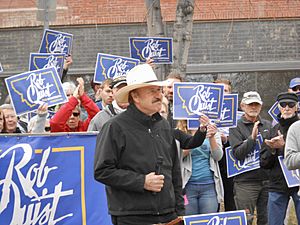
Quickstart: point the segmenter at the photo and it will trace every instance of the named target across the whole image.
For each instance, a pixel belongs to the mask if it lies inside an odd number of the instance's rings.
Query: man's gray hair
[[[5,109],[13,109],[13,106],[10,104],[2,104],[0,107],[2,110]]]
[[[69,90],[72,94],[75,90],[76,88],[76,85],[72,82],[65,82],[61,84],[63,85],[62,86],[65,93],[67,93]]]

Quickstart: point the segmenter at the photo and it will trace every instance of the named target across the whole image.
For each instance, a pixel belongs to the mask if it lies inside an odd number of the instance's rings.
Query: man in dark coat
[[[285,218],[289,200],[292,197],[295,205],[296,213],[299,223],[300,215],[300,199],[297,193],[299,189],[299,187],[288,188],[287,184],[278,159],[278,156],[283,156],[284,152],[285,142],[288,130],[293,123],[299,120],[297,113],[297,106],[298,98],[295,93],[284,92],[278,95],[277,100],[280,112],[277,116],[279,122],[276,126],[272,128],[271,133],[271,140],[265,140],[261,153],[261,166],[267,169],[270,169],[268,208],[268,217],[269,225],[280,225],[284,224],[284,220]]]
[[[109,213],[111,214],[113,224],[124,225],[151,224],[166,223],[171,221],[184,214],[184,207],[182,193],[182,184],[180,167],[176,144],[173,132],[168,122],[160,116],[159,112],[161,108],[162,98],[162,94],[161,87],[166,84],[163,82],[159,82],[153,70],[149,64],[135,66],[127,75],[127,82],[128,86],[121,88],[116,94],[116,100],[121,103],[130,102],[126,111],[112,118],[106,122],[98,135],[97,139],[94,168],[94,175],[96,180],[106,185]]]

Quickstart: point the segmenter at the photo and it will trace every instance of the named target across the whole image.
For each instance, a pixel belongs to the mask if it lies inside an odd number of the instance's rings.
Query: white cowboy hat
[[[168,82],[164,81],[158,81],[158,80],[152,68],[149,64],[141,64],[136,66],[128,72],[126,78],[127,82],[127,86],[121,88],[116,94],[115,99],[120,103],[128,103],[128,96],[130,91],[140,88],[144,87],[153,86],[166,86]]]

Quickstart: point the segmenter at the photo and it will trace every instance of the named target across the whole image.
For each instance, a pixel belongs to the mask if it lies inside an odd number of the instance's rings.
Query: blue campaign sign
[[[94,225],[111,225],[111,220],[108,214],[106,197],[104,185],[99,183],[94,180],[93,169],[94,153],[96,142],[96,134],[66,134],[54,135],[50,135],[36,136],[32,135],[28,136],[0,136],[0,218],[1,224],[53,224],[60,225],[71,224]]]
[[[45,29],[39,51],[41,53],[63,53],[66,55],[70,55],[71,53],[73,39],[73,35],[71,34],[53,30],[47,29]]]
[[[5,79],[7,89],[11,98],[13,106],[17,115],[19,115],[33,111],[37,109],[41,103],[47,103],[49,107],[55,105],[63,103],[68,100],[64,91],[63,90],[61,81],[59,77],[55,68],[51,66],[51,68],[42,69],[28,72],[9,77]]]
[[[233,154],[232,149],[231,147],[227,147],[225,150],[226,156],[227,174],[228,178],[231,177],[235,176],[239,174],[254,170],[260,168],[260,156],[259,156],[261,148],[263,141],[261,134],[258,134],[256,141],[257,142],[255,148],[249,153],[245,159],[246,160],[237,160]]]
[[[221,112],[223,103],[224,95],[224,85],[208,83],[182,82],[178,83],[174,83],[173,86],[174,93],[173,96],[173,118],[177,120],[180,119],[198,119],[200,115],[205,114],[211,119],[219,119],[221,116]]]
[[[269,110],[268,113],[272,118],[274,120],[278,123],[278,120],[277,116],[280,112],[278,105],[278,102],[276,101]]]
[[[152,58],[156,64],[172,64],[173,62],[173,53],[172,44],[173,40],[172,38],[154,37],[130,37],[129,40],[129,44],[131,57],[139,60],[142,62],[146,62],[147,58]]]
[[[127,72],[137,65],[139,64],[139,60],[131,58],[113,55],[108,54],[98,53],[97,58],[94,77],[94,82],[98,82],[100,83],[106,79],[110,78],[114,79],[118,77],[126,76]]]
[[[283,156],[278,156],[278,159],[280,163],[281,168],[285,178],[287,184],[289,188],[294,187],[300,186],[300,171],[299,169],[295,170],[288,170],[286,166],[283,161]]]
[[[225,94],[224,97],[222,110],[220,119],[211,122],[215,123],[218,128],[225,128],[236,127],[237,123],[237,119],[238,99],[238,94]],[[200,125],[200,121],[198,120],[188,120],[188,129],[197,129]]]
[[[55,67],[57,71],[60,78],[62,77],[63,69],[65,54],[63,53],[52,53],[54,54],[48,53],[31,53],[30,56],[29,65],[29,69],[30,71],[47,68],[51,67]]]
[[[237,125],[237,119],[238,101],[238,94],[227,94],[225,95],[224,96],[223,105],[221,113],[221,116],[219,120],[215,120],[214,123],[216,123],[217,127],[236,127]]]
[[[0,64],[0,73],[4,72],[3,71],[3,68],[1,64],[1,61]]]
[[[216,213],[204,214],[199,215],[185,216],[183,217],[184,223],[186,225],[247,225],[246,214],[244,210],[240,210],[236,211],[233,211]]]

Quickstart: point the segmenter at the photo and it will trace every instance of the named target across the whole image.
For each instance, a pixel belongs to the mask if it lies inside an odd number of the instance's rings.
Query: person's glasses
[[[51,130],[50,126],[46,126],[48,127],[45,127],[45,131],[48,132]]]
[[[296,103],[294,102],[280,102],[279,105],[283,108],[285,108],[287,105],[290,109],[291,108],[295,107]]]
[[[300,90],[300,85],[294,87],[291,89],[295,92],[299,92]]]
[[[74,112],[72,113],[74,117],[77,117],[81,114],[78,112]]]

